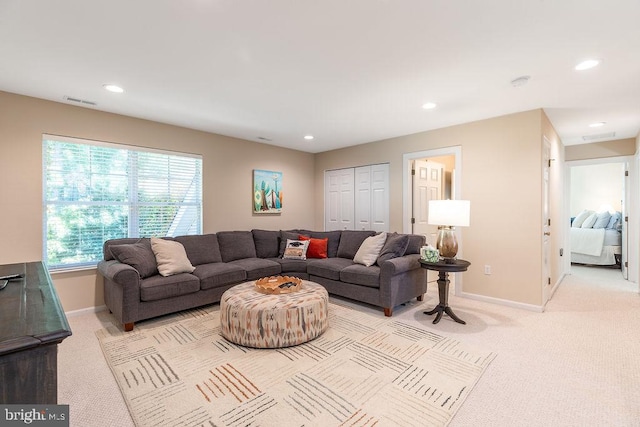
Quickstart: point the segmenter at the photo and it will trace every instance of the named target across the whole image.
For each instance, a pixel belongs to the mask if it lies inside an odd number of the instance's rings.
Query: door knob
[[[544,232],[545,237],[546,236],[550,236],[552,234],[549,232]]]

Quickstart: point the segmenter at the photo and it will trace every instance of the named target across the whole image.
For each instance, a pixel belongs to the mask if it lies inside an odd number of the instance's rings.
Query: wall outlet
[[[489,265],[485,265],[484,268],[484,274],[486,275],[490,275],[491,273],[491,266]]]

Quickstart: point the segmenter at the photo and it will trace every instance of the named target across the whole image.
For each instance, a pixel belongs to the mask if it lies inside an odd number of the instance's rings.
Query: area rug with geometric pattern
[[[365,313],[331,302],[329,306],[329,327],[321,336],[305,344],[281,349],[256,349],[237,346],[220,336],[219,309],[218,304],[136,324],[134,331],[126,333],[112,326],[96,332],[103,352],[137,426],[338,426],[447,426],[496,354],[434,333],[417,325],[387,317]]]

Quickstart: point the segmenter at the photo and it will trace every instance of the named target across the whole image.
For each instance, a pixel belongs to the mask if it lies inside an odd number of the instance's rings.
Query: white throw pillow
[[[151,237],[151,246],[155,256],[159,273],[163,276],[169,276],[181,273],[190,273],[196,269],[190,262],[186,254],[184,247],[180,242]]]
[[[581,228],[592,228],[595,223],[597,219],[597,215],[594,211],[594,213],[590,214],[584,221],[581,226]]]
[[[306,254],[310,241],[308,240],[297,240],[287,239],[285,250],[283,255],[283,259],[299,259],[306,260]]]
[[[368,267],[375,263],[386,241],[387,235],[386,231],[382,233],[372,236],[366,238],[357,251],[353,259],[355,263],[362,264]]]
[[[576,228],[580,228],[586,219],[594,212],[586,209],[580,213],[576,216],[572,224],[572,227]]]

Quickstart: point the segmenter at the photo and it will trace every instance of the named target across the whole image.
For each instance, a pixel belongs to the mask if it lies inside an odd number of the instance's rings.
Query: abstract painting
[[[253,212],[257,214],[278,214],[282,212],[282,202],[283,198],[282,187],[282,172],[255,169],[253,172]]]

